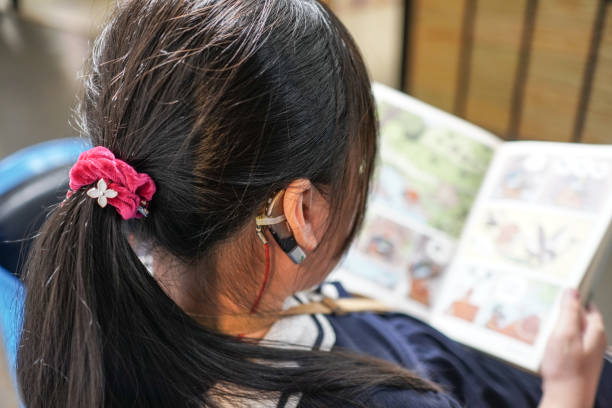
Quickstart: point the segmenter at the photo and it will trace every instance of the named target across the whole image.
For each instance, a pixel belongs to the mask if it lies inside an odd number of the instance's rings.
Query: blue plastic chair
[[[10,371],[15,376],[16,356],[22,325],[22,317],[23,305],[25,294],[24,288],[21,282],[7,270],[0,268],[0,327]]]
[[[60,167],[73,164],[76,160],[82,151],[88,148],[87,142],[81,139],[75,138],[68,138],[48,141],[25,148],[1,160],[0,161],[0,197],[10,190],[30,179],[36,176]]]
[[[68,187],[68,172],[80,153],[88,147],[87,143],[80,139],[58,139],[29,147],[0,160],[0,266],[16,275],[20,275],[20,268],[32,238],[39,229],[50,207],[62,200]]]

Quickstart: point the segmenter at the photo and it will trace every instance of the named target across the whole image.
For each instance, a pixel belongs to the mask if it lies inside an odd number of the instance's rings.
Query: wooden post
[[[586,116],[591,96],[591,92],[593,84],[595,69],[597,65],[599,53],[607,10],[606,4],[607,0],[598,0],[598,6],[593,27],[587,60],[583,76],[579,101],[577,109],[572,138],[573,142],[577,142],[581,141]]]

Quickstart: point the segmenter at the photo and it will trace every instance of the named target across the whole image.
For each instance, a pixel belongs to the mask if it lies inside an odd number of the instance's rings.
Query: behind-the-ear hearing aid
[[[284,251],[295,264],[300,264],[307,257],[302,248],[298,245],[295,239],[284,214],[283,200],[284,196],[284,190],[282,190],[268,201],[264,214],[256,217],[257,235],[264,244],[268,242],[262,228],[268,228],[274,239],[282,250]]]

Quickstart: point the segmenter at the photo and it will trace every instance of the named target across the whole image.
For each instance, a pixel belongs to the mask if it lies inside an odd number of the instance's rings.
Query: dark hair
[[[314,0],[133,0],[121,4],[95,44],[82,107],[81,126],[94,146],[104,146],[139,171],[151,175],[157,186],[148,218],[124,223],[110,205],[103,210],[80,189],[52,213],[37,239],[26,272],[27,293],[23,334],[18,357],[18,374],[26,407],[214,407],[219,399],[239,395],[255,397],[264,392],[301,393],[305,406],[363,406],[376,386],[433,390],[435,386],[399,367],[376,359],[338,352],[329,353],[268,347],[203,328],[167,296],[133,251],[127,236],[133,235],[186,264],[206,265],[198,270],[210,291],[222,277],[215,273],[215,249],[252,221],[268,197],[294,180],[305,177],[320,187],[329,199],[332,217],[329,232],[351,225],[350,232],[336,252],[342,254],[361,222],[376,150],[377,126],[368,76],[358,51],[348,32],[326,6]],[[252,292],[239,295],[252,301]]]

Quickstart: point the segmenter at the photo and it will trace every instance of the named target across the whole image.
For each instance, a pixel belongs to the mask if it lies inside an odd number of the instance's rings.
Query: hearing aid
[[[298,245],[284,214],[283,200],[284,196],[284,190],[280,190],[273,198],[269,199],[263,215],[256,217],[256,229],[258,237],[266,245],[268,241],[262,229],[267,228],[278,245],[288,256],[295,264],[301,264],[306,257],[306,255],[302,248]]]

